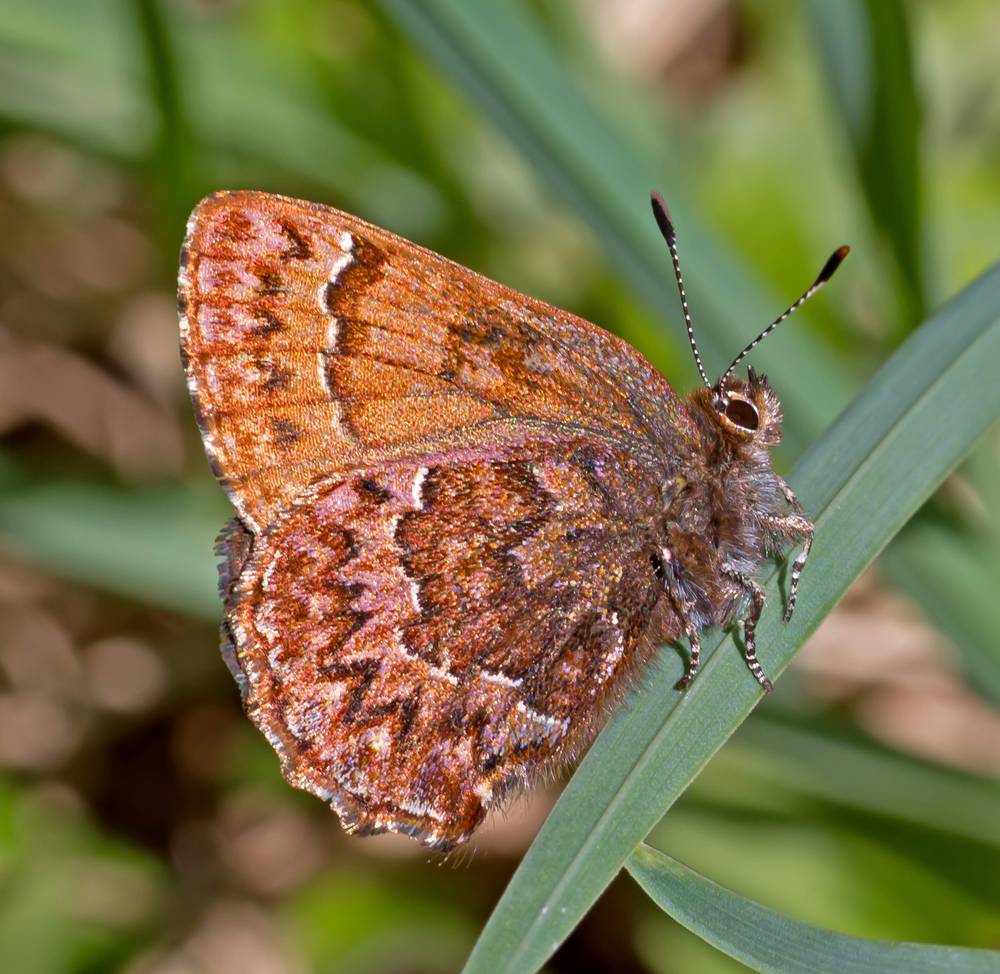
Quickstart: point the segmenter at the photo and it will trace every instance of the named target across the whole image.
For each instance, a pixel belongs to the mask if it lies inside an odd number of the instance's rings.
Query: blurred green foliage
[[[325,201],[361,214],[498,279],[597,321],[630,339],[682,389],[693,380],[664,252],[647,213],[647,191],[661,188],[674,211],[699,334],[713,372],[809,281],[833,245],[853,245],[841,278],[755,357],[783,395],[790,437],[780,461],[788,467],[923,317],[996,261],[1000,192],[1000,94],[995,75],[1000,14],[991,4],[828,0],[662,5],[629,33],[619,3],[308,0],[0,0],[0,631],[0,955],[11,971],[450,971],[461,965],[537,826],[539,799],[486,831],[479,856],[437,869],[404,842],[345,840],[327,809],[281,784],[272,752],[241,717],[233,686],[216,653],[213,536],[228,515],[202,455],[181,379],[171,307],[176,255],[189,209],[206,191],[247,186]],[[1000,947],[1000,831],[996,819],[1000,645],[991,611],[1000,583],[1000,463],[995,429],[883,557],[881,574],[831,619],[822,665],[796,666],[650,837],[718,882],[796,918],[860,936]],[[551,971],[731,971],[743,968],[670,921],[626,880],[617,880],[549,963]],[[893,586],[924,613],[901,616]],[[934,648],[908,655],[896,645],[909,638]]]

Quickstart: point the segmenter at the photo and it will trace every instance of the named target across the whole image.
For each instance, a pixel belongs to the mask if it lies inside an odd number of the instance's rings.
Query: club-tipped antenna
[[[720,378],[716,385],[720,389],[725,380],[733,371],[739,363],[779,325],[826,284],[849,253],[849,247],[845,245],[836,249],[826,262],[812,285],[791,305],[778,317],[771,323],[740,352]]]
[[[667,244],[673,265],[689,341],[698,371],[706,387],[712,387],[705,372],[694,334],[684,286],[676,244],[676,233],[665,202],[659,193],[653,192],[651,196],[652,209],[659,229]]]

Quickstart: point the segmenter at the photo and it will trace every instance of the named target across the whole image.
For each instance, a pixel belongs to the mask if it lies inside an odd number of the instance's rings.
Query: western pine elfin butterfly
[[[810,289],[741,352],[717,382],[707,380],[691,327],[672,224],[661,198],[653,195],[653,210],[673,261],[692,350],[704,385],[682,400],[654,367],[629,345],[593,324],[502,286],[374,225],[329,207],[256,192],[210,195],[192,213],[181,255],[179,294],[183,361],[208,457],[238,514],[220,537],[224,656],[239,685],[247,712],[278,753],[286,780],[329,801],[349,833],[401,832],[443,851],[465,841],[503,794],[580,750],[628,677],[664,642],[687,638],[691,650],[683,690],[699,670],[699,632],[743,620],[746,663],[764,689],[772,688],[756,657],[755,626],[765,599],[754,577],[762,561],[796,544],[785,617],[790,617],[814,529],[788,485],[772,471],[768,451],[781,437],[781,404],[763,374],[738,379],[733,370],[754,346],[832,276],[848,248],[835,251]]]

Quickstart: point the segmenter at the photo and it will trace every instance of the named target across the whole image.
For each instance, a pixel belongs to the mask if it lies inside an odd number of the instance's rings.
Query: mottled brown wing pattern
[[[587,322],[511,290],[335,208],[260,193],[238,192],[209,196],[193,212],[182,251],[179,287],[183,361],[208,456],[239,515],[221,541],[225,656],[243,692],[247,712],[278,751],[287,780],[330,801],[350,832],[398,831],[443,851],[467,839],[488,810],[514,786],[579,750],[628,670],[661,642],[685,636],[691,648],[682,690],[700,669],[699,632],[742,618],[747,665],[765,691],[772,687],[756,655],[756,628],[766,597],[754,577],[763,559],[797,540],[785,619],[789,619],[814,530],[789,486],[773,472],[768,451],[780,441],[781,404],[763,376],[732,374],[742,358],[828,280],[848,251],[839,247],[807,291],[745,348],[717,383],[709,385],[692,337],[671,219],[658,196],[652,206],[673,261],[695,358],[706,384],[682,402],[661,375],[630,346]]]
[[[248,712],[277,749],[288,781],[331,802],[349,831],[365,833],[390,830],[408,833],[441,850],[466,840],[493,802],[541,765],[566,756],[599,715],[611,685],[653,645],[648,628],[660,592],[649,563],[648,541],[637,528],[657,505],[659,486],[648,467],[612,445],[566,436],[387,462],[333,477],[313,485],[252,544],[235,539],[226,603],[231,665],[242,687]]]
[[[665,485],[676,475],[680,442],[697,436],[688,413],[663,377],[625,343],[580,319],[502,286],[337,209],[256,193],[221,193],[203,200],[192,215],[182,254],[179,284],[183,358],[207,452],[240,517],[222,541],[226,656],[243,690],[247,711],[278,751],[287,780],[329,800],[353,832],[402,831],[443,849],[465,840],[498,797],[543,765],[567,756],[593,725],[614,682],[657,639],[677,636],[677,618],[663,607],[652,539]]]
[[[461,446],[483,441],[504,442],[515,423],[541,422],[604,433],[652,457],[670,457],[676,438],[693,434],[687,412],[664,378],[625,343],[581,319],[510,290],[360,219],[330,208],[260,193],[240,192],[210,196],[193,212],[182,254],[179,288],[184,361],[207,451],[242,520],[253,530],[261,529],[318,477],[375,460],[411,455],[435,445]]]

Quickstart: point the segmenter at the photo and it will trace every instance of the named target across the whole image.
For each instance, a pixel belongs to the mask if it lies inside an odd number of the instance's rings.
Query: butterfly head
[[[712,387],[701,387],[692,393],[690,399],[695,408],[699,409],[723,438],[737,446],[773,447],[781,441],[782,408],[779,398],[764,374],[757,374],[751,366],[746,380],[731,374]]]

